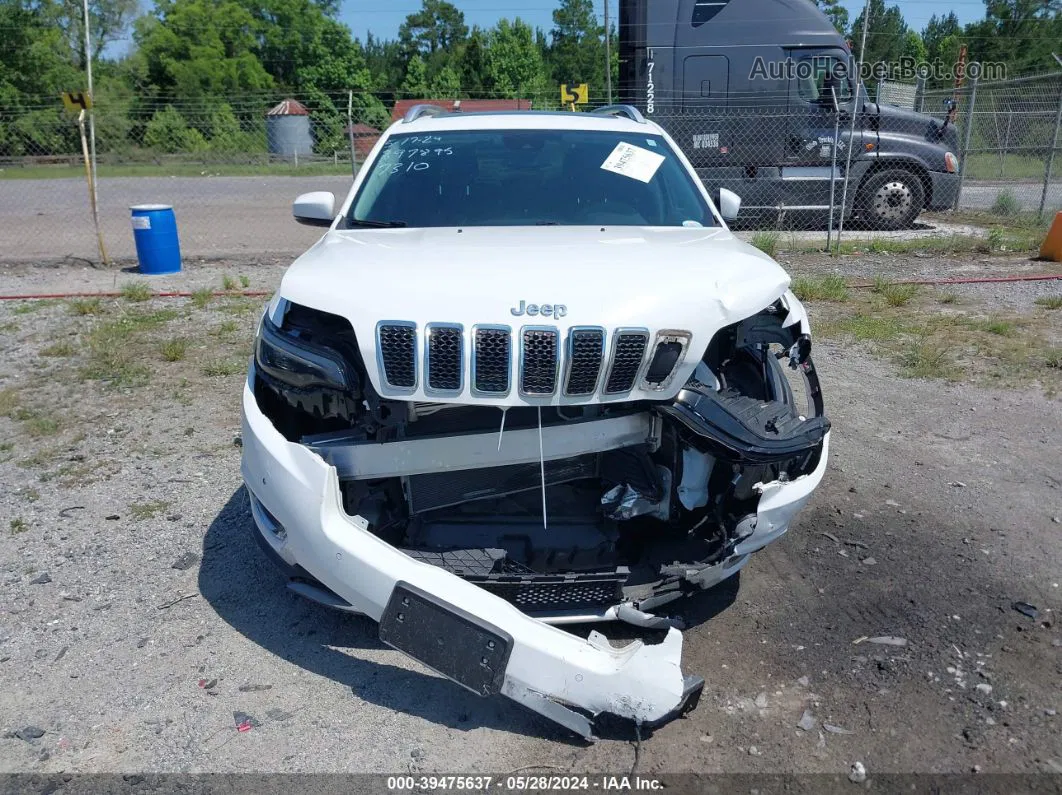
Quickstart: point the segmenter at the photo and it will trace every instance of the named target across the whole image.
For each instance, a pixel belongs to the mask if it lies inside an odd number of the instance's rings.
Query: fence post
[[[978,79],[975,75],[971,80],[971,87],[969,103],[967,110],[962,149],[960,156],[960,163],[959,184],[952,210],[958,211],[964,179],[967,170],[971,136],[978,83]]]
[[[353,125],[352,100],[353,95],[353,91],[348,91],[347,115],[348,125],[348,132],[352,172],[352,176],[355,180],[357,176],[357,168]]]
[[[835,120],[830,175],[829,219],[828,224],[826,247],[827,252],[831,250],[834,220],[836,189],[837,153],[839,138],[840,111],[835,88],[831,87],[831,95]]]
[[[1001,169],[1000,176],[1001,178],[1005,176],[1006,159],[1009,154],[1009,145],[1012,127],[1013,111],[1008,111],[1008,119],[1004,143],[1003,150],[1003,157],[1001,163]]]
[[[920,113],[923,112],[924,104],[924,98],[926,87],[926,78],[923,76],[918,76],[916,81],[915,92],[915,100],[912,109]]]
[[[1054,130],[1051,148],[1048,155],[1044,178],[1043,188],[1039,205],[1038,216],[1043,219],[1052,173],[1053,165],[1055,154],[1059,147],[1059,141],[1060,127],[1062,127],[1062,90],[1060,90],[1059,97],[1059,104],[1055,119]]]

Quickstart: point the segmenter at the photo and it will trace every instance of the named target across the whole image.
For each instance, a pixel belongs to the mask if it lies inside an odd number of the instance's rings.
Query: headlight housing
[[[276,326],[267,313],[263,318],[255,344],[255,363],[260,372],[271,378],[297,389],[326,388],[349,392],[356,383],[348,365],[338,353],[306,342]]]
[[[958,173],[959,167],[959,161],[956,155],[951,152],[946,152],[944,158],[945,164],[945,168],[948,173]]]

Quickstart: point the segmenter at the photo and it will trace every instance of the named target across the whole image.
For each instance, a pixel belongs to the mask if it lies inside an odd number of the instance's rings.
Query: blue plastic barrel
[[[144,204],[131,207],[133,229],[140,273],[153,275],[173,273],[181,271],[181,261],[176,221],[172,206],[159,204]]]

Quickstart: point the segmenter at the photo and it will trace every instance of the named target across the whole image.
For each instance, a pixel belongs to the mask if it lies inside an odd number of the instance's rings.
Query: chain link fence
[[[980,82],[973,78],[960,88],[922,92],[916,110],[943,116],[943,102],[955,100],[955,123],[960,130],[963,195],[958,206],[969,206],[1006,216],[1027,212],[1047,217],[1062,206],[1062,73],[1053,73],[997,82]],[[980,191],[982,195],[971,201],[971,190]]]
[[[682,98],[656,100],[669,111],[650,115],[676,139],[711,193],[726,187],[743,198],[738,229],[790,230],[809,246],[835,241],[837,230],[864,238],[872,227],[896,228],[905,236],[919,208],[988,211],[996,214],[1049,213],[1062,207],[1062,155],[1059,128],[1062,76],[1052,75],[1000,84],[969,84],[956,94],[901,86],[877,87],[881,98],[912,105],[914,111],[883,104],[880,119],[836,110],[820,87],[807,96],[744,102],[741,107]],[[191,257],[295,255],[319,234],[291,222],[289,202],[300,192],[329,189],[341,197],[383,129],[409,104],[353,94],[290,98],[266,93],[232,98],[229,102],[99,101],[94,110],[101,226],[111,256],[124,260],[135,256],[128,206],[140,203],[172,204],[177,215],[183,253]],[[43,102],[0,114],[0,259],[38,261],[67,257],[97,259],[76,119],[57,102]],[[563,109],[555,95],[523,95],[514,100],[498,97],[435,101],[449,109]],[[953,119],[939,132],[946,115],[941,101],[954,96],[958,106]],[[963,173],[950,175],[942,151],[957,153]],[[605,104],[605,97],[591,97],[590,106]]]

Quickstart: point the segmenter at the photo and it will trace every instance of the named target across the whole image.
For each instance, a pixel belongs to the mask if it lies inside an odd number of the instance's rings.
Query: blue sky
[[[343,0],[341,17],[359,39],[364,40],[368,31],[381,38],[396,37],[399,26],[406,16],[420,7],[420,0]],[[451,0],[465,13],[466,24],[490,27],[500,18],[518,16],[532,25],[548,30],[552,24],[551,14],[557,3],[550,0]],[[983,17],[984,5],[982,0],[903,0],[896,2],[886,1],[887,5],[899,5],[908,24],[920,31],[933,14],[943,15],[953,10],[963,24]],[[851,0],[844,0],[853,21],[862,7],[862,3]],[[603,11],[604,0],[595,0],[599,15]],[[611,15],[615,16],[618,0],[611,0]]]

